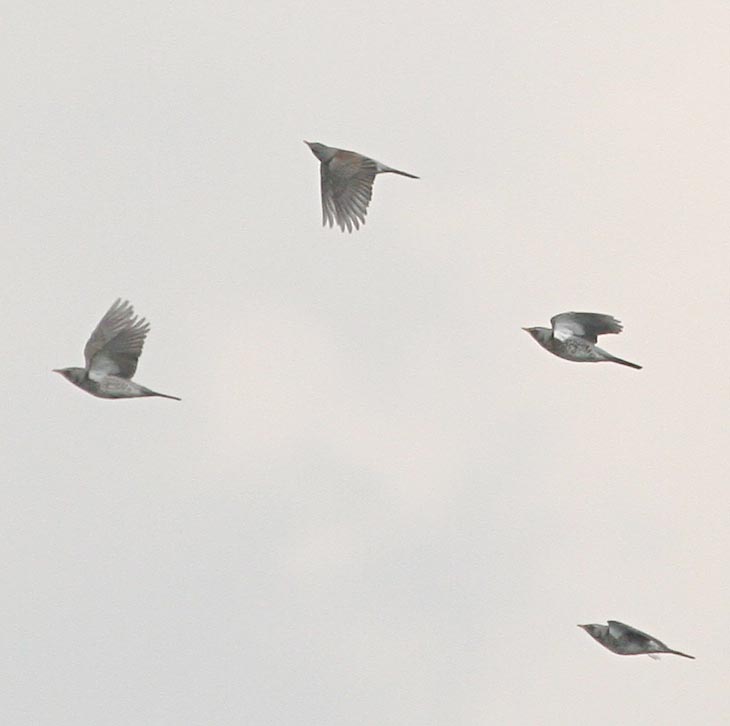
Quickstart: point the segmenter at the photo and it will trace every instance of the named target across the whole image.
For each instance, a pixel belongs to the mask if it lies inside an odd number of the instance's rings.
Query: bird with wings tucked
[[[673,654],[694,660],[693,656],[671,649],[659,640],[633,627],[617,621],[609,620],[607,625],[597,624],[577,625],[583,629],[598,642],[609,650],[620,655],[638,655],[645,654],[656,659],[660,653]]]

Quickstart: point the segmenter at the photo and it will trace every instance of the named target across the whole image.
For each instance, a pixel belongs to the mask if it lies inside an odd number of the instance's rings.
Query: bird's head
[[[86,373],[85,369],[78,367],[70,367],[66,368],[56,369],[52,371],[58,373],[71,382],[77,385],[82,381]]]
[[[337,149],[327,146],[317,142],[313,142],[305,141],[304,143],[308,145],[313,154],[322,162],[327,162],[332,159],[337,151]]]
[[[606,626],[602,626],[597,624],[578,624],[577,627],[583,629],[590,635],[594,637],[599,636]]]
[[[542,327],[527,327],[522,329],[533,337],[538,343],[542,344],[548,341],[552,335],[552,331],[550,329]]]

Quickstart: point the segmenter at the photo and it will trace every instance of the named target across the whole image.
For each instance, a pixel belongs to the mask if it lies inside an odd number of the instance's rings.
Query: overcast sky
[[[730,493],[727,480],[729,195],[730,191],[730,6],[722,1],[470,2],[11,2],[3,8],[2,292],[5,327],[0,425],[2,678],[0,721],[13,726],[397,726],[719,724],[730,723]],[[128,298],[153,324],[135,380],[184,400],[100,401],[71,386],[50,369],[83,364],[83,344],[116,297]],[[365,228],[350,235],[321,227],[318,164],[303,139],[358,151],[422,177],[379,176]],[[520,330],[569,309],[609,313],[624,321],[624,334],[603,339],[606,350],[645,366],[576,365],[551,356]],[[617,657],[574,626],[622,619],[698,659]]]

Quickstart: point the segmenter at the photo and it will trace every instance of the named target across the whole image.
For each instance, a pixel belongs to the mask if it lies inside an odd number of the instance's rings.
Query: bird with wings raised
[[[76,386],[97,397],[113,399],[155,396],[178,400],[182,400],[177,397],[155,392],[131,380],[135,373],[140,355],[150,326],[146,319],[135,316],[133,306],[127,301],[117,299],[101,320],[91,335],[84,349],[85,367],[71,367],[54,370]]]

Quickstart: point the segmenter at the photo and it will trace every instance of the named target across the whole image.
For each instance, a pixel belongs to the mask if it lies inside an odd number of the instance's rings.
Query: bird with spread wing
[[[177,397],[153,391],[131,380],[136,371],[137,363],[151,325],[143,318],[139,319],[135,316],[133,306],[127,301],[117,299],[101,320],[91,335],[84,349],[85,367],[69,367],[54,370],[76,386],[97,397],[110,399],[131,398],[155,396],[178,400],[182,400]]]
[[[637,369],[642,369],[640,365],[616,357],[596,345],[598,336],[606,334],[619,334],[623,328],[620,322],[611,315],[581,312],[565,312],[551,318],[551,328],[535,327],[522,328],[527,332],[544,348],[558,357],[575,362],[611,362]]]
[[[375,176],[382,173],[393,173],[411,178],[418,179],[415,175],[392,168],[358,153],[332,147],[316,142],[305,142],[320,161],[321,194],[323,226],[337,224],[342,231],[358,230],[360,225],[365,223],[365,218],[372,195],[372,189]]]

